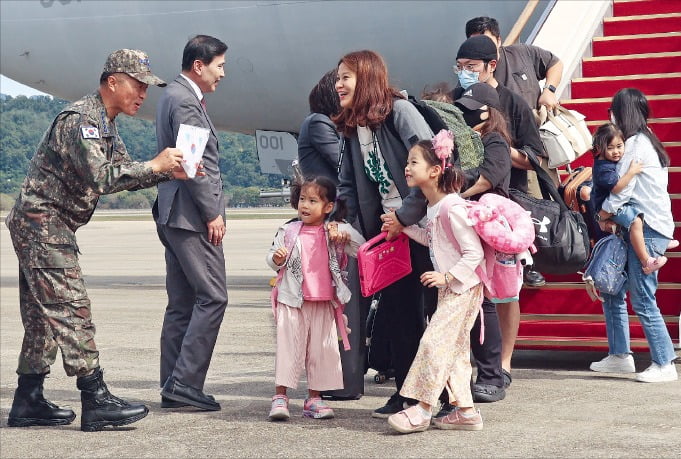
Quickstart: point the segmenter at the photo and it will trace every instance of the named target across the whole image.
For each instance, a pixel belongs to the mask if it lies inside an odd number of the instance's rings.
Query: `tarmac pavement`
[[[268,280],[273,276],[263,259],[282,218],[259,220],[229,220],[225,243],[230,301],[204,389],[223,405],[220,412],[203,412],[191,409],[161,410],[159,391],[159,339],[166,298],[163,251],[152,221],[94,221],[78,231],[82,267],[91,299],[101,363],[108,386],[116,396],[148,404],[150,412],[146,418],[127,427],[87,434],[79,430],[79,416],[71,426],[51,427],[7,428],[7,418],[16,385],[16,364],[23,334],[18,305],[17,264],[5,224],[0,227],[0,457],[469,457],[681,457],[681,382],[654,384],[636,383],[631,375],[601,375],[588,371],[589,363],[605,355],[591,352],[515,352],[512,384],[504,401],[478,405],[486,424],[481,432],[441,431],[436,429],[409,435],[394,435],[385,420],[372,419],[370,411],[382,405],[394,390],[394,383],[374,384],[372,370],[365,378],[365,395],[358,401],[331,402],[337,417],[331,420],[313,420],[300,417],[306,388],[304,380],[291,394],[291,421],[273,424],[266,419],[274,389],[274,329],[270,307]],[[59,355],[45,386],[46,397],[60,405],[69,405],[80,415],[80,401],[74,378],[65,377]],[[635,355],[637,369],[641,371],[650,364],[648,353]]]

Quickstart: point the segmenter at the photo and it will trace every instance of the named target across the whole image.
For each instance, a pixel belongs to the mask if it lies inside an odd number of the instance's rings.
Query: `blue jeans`
[[[610,218],[616,223],[624,228],[624,229],[629,230],[634,220],[640,216],[643,221],[643,214],[636,209],[632,204],[626,204],[618,209],[617,213]]]
[[[625,299],[626,290],[629,292],[633,310],[639,318],[649,345],[652,361],[660,365],[666,365],[676,358],[672,341],[660,311],[657,305],[655,296],[658,284],[657,277],[657,271],[648,275],[643,273],[642,266],[629,241],[629,233],[624,230],[624,238],[627,243],[628,252],[627,269],[628,279],[623,288],[618,294],[613,295],[603,294],[604,301],[603,305],[609,348],[609,354],[625,354],[630,353],[630,336],[628,315]],[[652,229],[644,223],[643,229],[645,243],[650,256],[655,257],[662,255],[667,247],[669,239]]]

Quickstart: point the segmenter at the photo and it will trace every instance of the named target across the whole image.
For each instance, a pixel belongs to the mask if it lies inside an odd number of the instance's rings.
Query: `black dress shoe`
[[[389,398],[385,405],[377,409],[372,412],[372,417],[382,419],[387,419],[391,415],[396,413],[404,409],[404,398],[402,397],[396,392]]]
[[[523,275],[523,281],[525,285],[533,287],[537,287],[545,285],[546,281],[542,274],[538,272],[533,270],[529,267],[525,267]]]
[[[205,395],[202,391],[183,384],[172,377],[166,381],[161,392],[161,396],[173,401],[187,404],[204,410],[213,411],[217,411],[221,409],[220,404],[215,401],[213,397]]]
[[[363,394],[347,395],[336,395],[328,393],[323,393],[319,396],[324,400],[335,401],[346,401],[357,400],[361,399],[362,395]]]
[[[505,398],[506,393],[504,388],[488,384],[476,384],[478,383],[472,385],[472,394],[474,402],[479,403],[490,403],[502,400]]]
[[[183,402],[179,402],[169,399],[166,397],[162,396],[161,399],[161,405],[160,403],[161,408],[171,408],[169,409],[175,408],[179,408],[187,406],[189,406],[188,404]]]

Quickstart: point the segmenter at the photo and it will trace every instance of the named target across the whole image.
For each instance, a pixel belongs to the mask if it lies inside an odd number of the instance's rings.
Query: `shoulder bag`
[[[569,274],[574,273],[581,269],[588,258],[590,251],[590,243],[586,224],[581,214],[568,208],[558,192],[550,177],[541,167],[536,158],[531,153],[528,157],[534,168],[543,194],[548,199],[537,199],[522,191],[515,189],[509,189],[510,198],[530,213],[535,227],[535,237],[534,242],[537,252],[533,256],[535,269],[541,273],[556,274]]]
[[[548,156],[548,167],[553,169],[570,163],[587,151],[592,147],[592,136],[586,125],[584,116],[578,112],[569,110],[559,105],[553,110],[547,110],[546,106],[541,106],[539,110],[533,110],[539,129],[540,137]]]
[[[412,270],[409,243],[409,239],[404,233],[400,233],[397,237],[389,241],[385,239],[387,233],[383,232],[360,246],[357,256],[361,290],[363,296],[368,297],[409,274]]]

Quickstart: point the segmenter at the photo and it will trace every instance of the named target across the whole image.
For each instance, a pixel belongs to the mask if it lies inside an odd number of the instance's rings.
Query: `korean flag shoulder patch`
[[[86,126],[88,127],[81,127],[81,132],[83,140],[84,139],[99,139],[100,137],[99,131],[98,128],[90,126]]]

